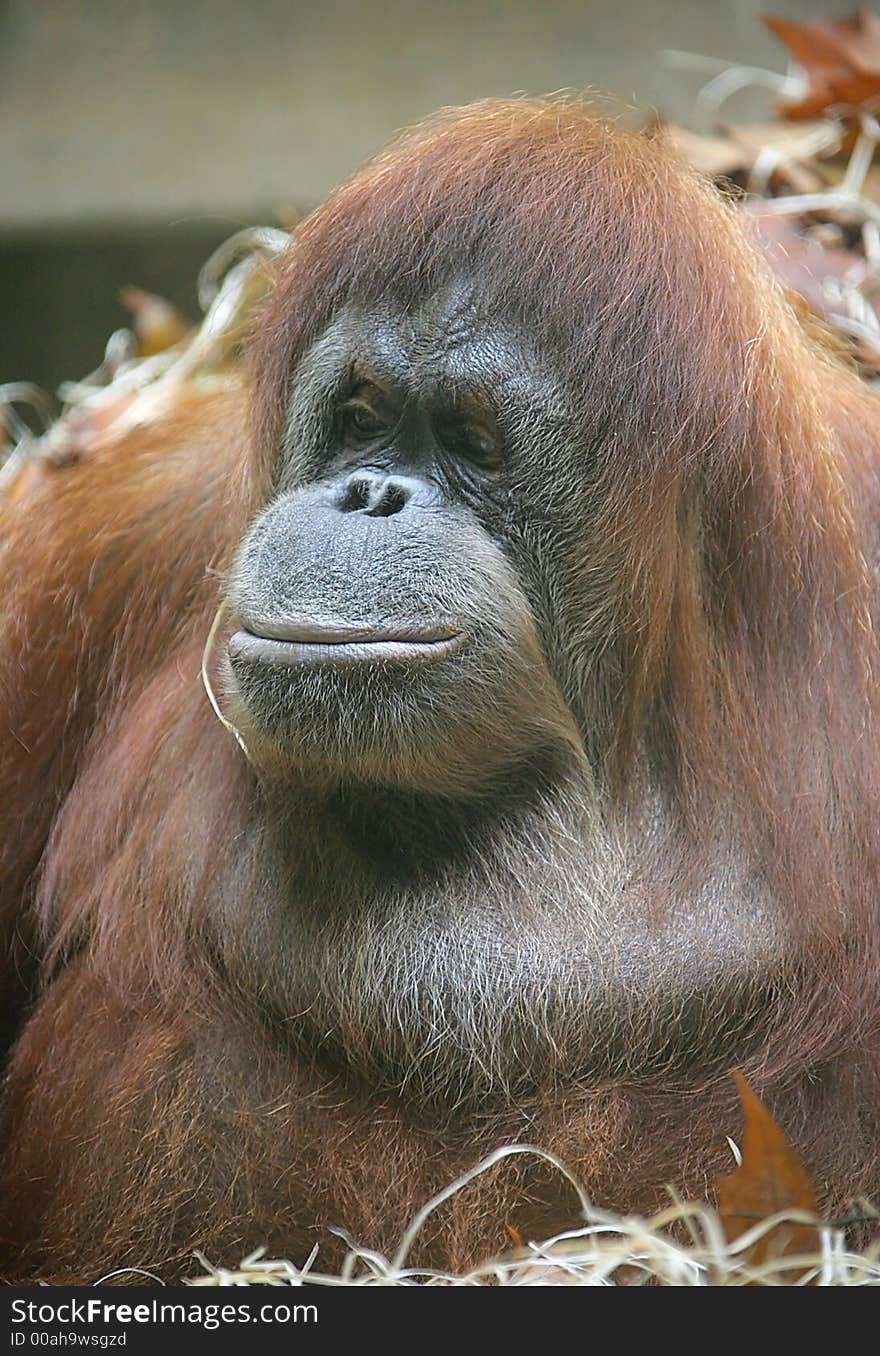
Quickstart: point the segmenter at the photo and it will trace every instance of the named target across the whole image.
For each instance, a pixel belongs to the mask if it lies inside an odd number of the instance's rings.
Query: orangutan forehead
[[[550,360],[542,358],[523,335],[517,335],[503,321],[493,322],[483,314],[473,290],[459,284],[427,297],[418,307],[396,310],[387,300],[372,310],[352,303],[339,310],[304,356],[294,375],[294,388],[333,388],[354,370],[401,392],[420,390],[433,394],[439,387],[457,391],[481,387],[554,417],[570,411],[563,383]]]

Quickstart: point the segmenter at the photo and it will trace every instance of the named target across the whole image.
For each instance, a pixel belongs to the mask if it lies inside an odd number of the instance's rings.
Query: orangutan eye
[[[503,451],[500,440],[487,430],[469,425],[461,430],[460,443],[462,454],[477,465],[490,469],[496,468],[501,465]]]
[[[348,402],[343,408],[343,426],[346,433],[362,440],[378,437],[387,430],[389,426],[386,418],[371,406],[363,401],[357,400]]]
[[[438,434],[446,450],[454,456],[463,458],[481,468],[490,470],[497,469],[503,462],[503,448],[500,436],[491,429],[466,419],[453,418],[441,422],[438,428]]]

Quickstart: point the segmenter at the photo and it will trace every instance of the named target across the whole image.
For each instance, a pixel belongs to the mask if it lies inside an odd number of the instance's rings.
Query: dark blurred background
[[[117,290],[128,282],[165,294],[195,316],[195,276],[212,247],[243,225],[277,221],[279,210],[306,209],[401,126],[441,106],[491,95],[595,86],[627,102],[693,126],[695,95],[712,73],[685,68],[663,53],[672,48],[783,72],[785,54],[759,21],[763,12],[802,17],[847,15],[854,5],[831,0],[477,0],[0,0],[0,291],[6,322],[0,329],[0,382],[27,377],[53,390],[61,379],[82,376],[99,362],[107,336],[127,320]],[[769,96],[753,91],[739,96],[730,113],[760,118]]]

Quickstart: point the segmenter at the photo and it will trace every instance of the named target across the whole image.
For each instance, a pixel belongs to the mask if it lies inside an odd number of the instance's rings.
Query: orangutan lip
[[[283,626],[268,625],[264,628],[276,634],[259,635],[245,629],[235,631],[228,644],[229,658],[279,667],[326,665],[337,667],[386,662],[423,665],[438,662],[456,653],[466,641],[466,633],[443,629],[411,628],[387,633],[365,628],[307,626],[292,624]]]

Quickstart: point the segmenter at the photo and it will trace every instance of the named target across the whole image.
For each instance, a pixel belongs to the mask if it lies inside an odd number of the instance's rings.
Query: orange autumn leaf
[[[818,118],[830,111],[842,112],[868,108],[875,109],[880,105],[880,17],[867,6],[861,6],[847,19],[819,21],[764,17],[764,23],[785,45],[791,57],[803,71],[808,81],[807,90],[800,100],[778,104],[779,111],[788,119]]]
[[[781,1212],[796,1211],[819,1217],[819,1207],[813,1187],[797,1152],[741,1073],[734,1072],[744,1119],[744,1127],[741,1146],[742,1161],[735,1171],[717,1181],[719,1212],[728,1242],[735,1242],[741,1235],[764,1219]],[[816,1252],[817,1233],[815,1225],[785,1221],[760,1237],[747,1250],[745,1258],[753,1267],[780,1256]]]

